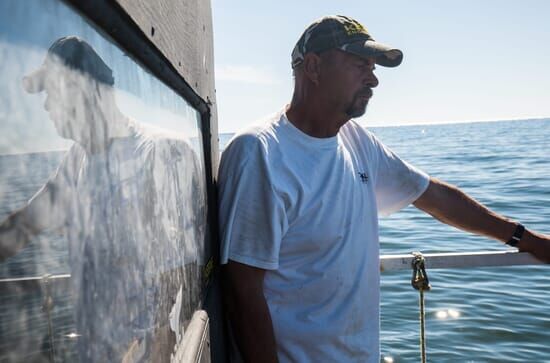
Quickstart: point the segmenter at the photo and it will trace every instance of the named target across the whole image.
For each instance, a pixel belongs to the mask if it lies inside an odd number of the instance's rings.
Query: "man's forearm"
[[[234,305],[229,311],[230,321],[240,350],[243,356],[244,362],[277,362],[276,346],[271,318],[267,304],[263,296],[250,299],[247,301],[235,301],[229,305]]]
[[[59,231],[64,224],[67,211],[65,205],[61,202],[55,187],[50,183],[46,183],[29,201],[25,206],[11,214],[10,216],[0,223],[0,261],[1,261],[15,254],[21,249],[25,247],[36,235],[47,229],[51,231]]]
[[[490,210],[457,188],[453,186],[433,178],[427,190],[414,204],[418,208],[428,213],[437,219],[445,223],[466,231],[486,236],[505,242],[511,238],[516,227],[516,223]]]
[[[452,185],[447,184],[436,179],[432,179],[428,188],[424,193],[414,204],[418,208],[428,213],[437,219],[447,224],[454,226],[463,230],[493,238],[503,242],[509,241],[518,224],[490,210]],[[530,230],[526,229],[520,241],[516,247],[521,251],[529,252],[542,261],[550,263],[550,237]]]
[[[0,261],[2,261],[9,257],[16,254],[20,249],[24,248],[35,234],[35,231],[25,223],[24,211],[20,211],[14,213],[4,220],[0,225]]]
[[[265,271],[238,263],[229,260],[228,265],[224,266],[224,296],[228,313],[237,344],[242,354],[244,361],[248,363],[257,362],[273,363],[278,362],[276,344],[270,312],[263,293],[263,279]]]

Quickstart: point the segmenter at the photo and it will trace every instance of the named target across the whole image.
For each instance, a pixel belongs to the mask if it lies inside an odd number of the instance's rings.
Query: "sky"
[[[213,14],[216,92],[220,132],[234,132],[281,108],[291,100],[293,84],[290,62],[291,51],[304,29],[314,20],[324,15],[333,14],[347,15],[359,20],[376,40],[401,49],[404,53],[403,63],[397,69],[378,67],[376,73],[380,81],[365,115],[358,120],[362,125],[373,126],[538,118],[550,116],[550,0],[466,0],[458,1],[438,0],[346,1],[342,0],[290,1],[211,0]]]

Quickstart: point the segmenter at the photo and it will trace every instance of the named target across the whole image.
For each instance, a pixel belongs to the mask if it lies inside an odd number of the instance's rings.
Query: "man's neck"
[[[322,103],[308,102],[300,102],[294,99],[286,109],[286,117],[293,125],[306,134],[313,137],[322,138],[326,138],[336,136],[339,130],[350,118],[326,107]]]
[[[77,141],[89,154],[102,154],[107,152],[114,139],[126,137],[131,134],[130,119],[117,110],[111,116],[110,120],[101,119],[101,121],[95,120],[88,120],[89,123],[97,125],[98,129],[91,130],[94,134],[87,135],[84,139],[84,137]]]

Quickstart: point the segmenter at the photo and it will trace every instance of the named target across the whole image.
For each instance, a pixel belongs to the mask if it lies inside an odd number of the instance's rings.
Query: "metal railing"
[[[534,265],[545,264],[526,252],[508,251],[482,251],[479,252],[443,253],[423,254],[426,269],[459,268],[488,267],[522,265]],[[413,261],[415,257],[411,254],[388,255],[382,255],[380,259],[380,268],[382,272],[400,270],[411,270]]]

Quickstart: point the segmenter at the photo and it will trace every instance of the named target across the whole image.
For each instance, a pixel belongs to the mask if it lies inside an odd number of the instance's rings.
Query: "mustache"
[[[369,98],[373,96],[373,92],[371,88],[365,88],[361,90],[355,95],[356,98],[363,97],[369,97]]]

